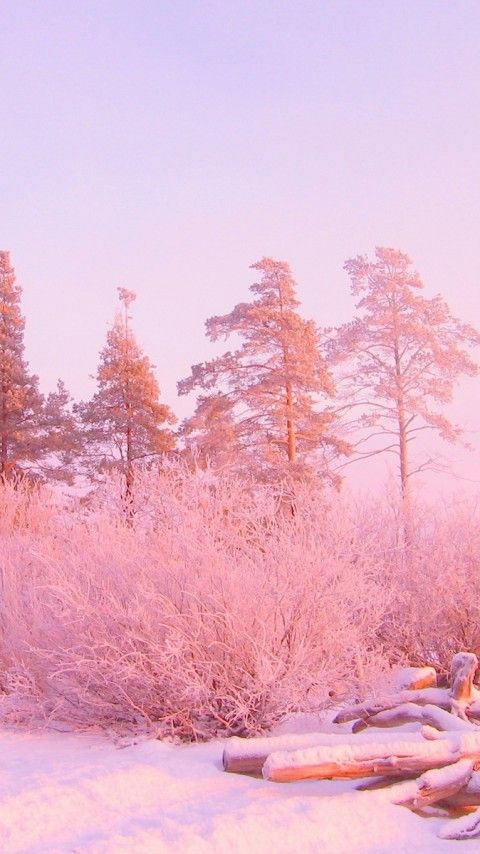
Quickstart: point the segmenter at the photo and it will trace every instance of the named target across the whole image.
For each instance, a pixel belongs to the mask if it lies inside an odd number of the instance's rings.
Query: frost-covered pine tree
[[[288,264],[267,257],[252,266],[260,275],[260,279],[250,287],[254,300],[236,305],[229,314],[210,318],[206,323],[207,335],[212,342],[232,336],[241,342],[238,348],[223,355],[192,367],[190,376],[179,383],[179,394],[200,391],[194,415],[183,423],[181,432],[188,448],[210,459],[211,464],[250,472],[262,477],[296,476],[314,472],[323,476],[329,476],[329,457],[347,451],[346,445],[335,436],[333,418],[328,404],[334,393],[332,377],[322,354],[320,333],[313,321],[302,319],[298,310],[300,304],[296,294],[296,285]]]
[[[70,397],[63,383],[59,380],[57,390],[46,397],[40,392],[38,377],[30,373],[24,354],[24,335],[25,321],[21,311],[21,287],[16,283],[15,272],[11,264],[9,252],[0,251],[0,478],[8,478],[15,475],[26,475],[39,479],[55,479],[70,480],[72,475],[72,460],[75,447],[75,421],[69,409]]]
[[[343,400],[343,409],[350,421],[350,428],[357,437],[356,445],[357,459],[384,453],[391,454],[397,460],[400,489],[404,502],[408,504],[410,480],[415,473],[436,467],[432,454],[412,455],[415,438],[426,430],[436,431],[445,440],[455,443],[461,436],[462,430],[450,420],[443,407],[451,401],[455,384],[461,376],[474,376],[478,374],[478,366],[469,351],[480,344],[480,334],[469,324],[454,317],[445,301],[438,295],[429,299],[422,295],[423,284],[409,257],[397,249],[376,248],[374,260],[358,256],[346,262],[345,268],[350,277],[352,294],[356,299],[357,317],[338,329],[332,343],[337,358],[346,365],[343,380],[339,384]]]
[[[129,307],[136,297],[134,293],[124,288],[118,288],[122,309],[117,312],[112,328],[108,331],[106,344],[101,352],[97,375],[97,390],[90,401],[79,403],[75,408],[80,421],[85,447],[84,460],[92,480],[97,480],[99,475],[109,470],[117,470],[124,476],[125,496],[129,499],[132,493],[136,465],[150,463],[163,453],[172,449],[174,445],[174,435],[167,425],[173,424],[176,419],[168,406],[160,401],[160,389],[154,374],[154,367],[141,350],[130,327]]]

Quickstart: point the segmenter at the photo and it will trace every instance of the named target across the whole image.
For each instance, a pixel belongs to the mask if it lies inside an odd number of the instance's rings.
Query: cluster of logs
[[[405,805],[420,813],[464,816],[449,823],[440,833],[443,838],[464,839],[480,836],[480,813],[471,809],[480,805],[480,758],[480,690],[473,684],[478,661],[473,653],[460,652],[453,658],[448,688],[437,688],[434,668],[411,669],[403,672],[405,688],[380,701],[356,705],[341,711],[333,721],[338,724],[354,721],[351,734],[344,735],[320,733],[246,740],[232,737],[224,749],[223,764],[226,771],[263,776],[268,780],[283,782],[310,779],[355,778],[376,777],[373,783],[361,784],[363,789],[402,782],[393,789],[393,802]],[[401,739],[381,734],[373,741],[356,741],[355,734],[369,727],[391,727],[409,722],[421,722],[423,741],[408,734]]]

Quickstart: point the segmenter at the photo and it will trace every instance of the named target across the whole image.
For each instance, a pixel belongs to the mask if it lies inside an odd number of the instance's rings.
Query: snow
[[[392,789],[357,791],[355,782],[334,781],[279,784],[223,772],[221,762],[224,743],[219,741],[201,745],[177,746],[150,740],[120,748],[106,738],[96,735],[43,732],[33,733],[5,730],[0,733],[0,851],[4,854],[114,854],[125,851],[137,854],[225,854],[244,854],[315,852],[326,854],[400,854],[448,852],[472,851],[472,841],[450,842],[436,836],[446,819],[431,818],[427,821],[392,803]],[[411,740],[418,735],[398,730],[394,740]],[[360,742],[372,737],[373,733],[358,735]]]

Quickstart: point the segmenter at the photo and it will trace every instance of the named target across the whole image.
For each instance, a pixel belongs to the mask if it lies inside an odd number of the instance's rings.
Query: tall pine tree
[[[136,465],[151,462],[161,454],[172,449],[174,445],[174,435],[166,425],[173,424],[176,419],[168,406],[160,402],[160,390],[153,371],[153,366],[138,345],[130,326],[129,307],[136,297],[134,293],[124,288],[119,288],[119,297],[122,307],[107,335],[107,342],[100,354],[100,361],[97,373],[97,391],[90,401],[78,404],[75,408],[80,420],[86,449],[85,458],[92,481],[106,471],[114,469],[121,472],[124,478],[125,496],[128,502],[132,495]]]
[[[42,479],[48,478],[70,480],[72,473],[71,465],[75,442],[75,428],[73,416],[69,410],[70,397],[63,384],[59,381],[57,391],[50,394],[46,399],[40,391],[38,377],[30,373],[24,357],[24,333],[25,323],[20,306],[22,290],[16,282],[8,251],[0,251],[0,477],[4,479],[16,475],[26,475]]]
[[[179,394],[186,394],[196,389],[201,391],[194,415],[183,423],[182,432],[186,444],[198,454],[208,457],[213,465],[226,466],[253,473],[264,478],[305,475],[314,472],[322,476],[330,476],[328,457],[349,451],[333,432],[333,418],[327,403],[334,393],[333,381],[321,351],[321,336],[315,324],[300,317],[294,279],[287,263],[265,258],[252,266],[260,275],[260,280],[249,288],[255,297],[251,302],[238,304],[228,315],[209,318],[206,323],[207,334],[212,342],[233,336],[242,342],[238,348],[210,361],[193,366],[191,375],[179,383]]]
[[[429,299],[422,296],[423,283],[407,255],[391,248],[377,247],[373,261],[360,255],[346,262],[345,268],[349,275],[358,313],[354,320],[338,329],[332,341],[332,354],[348,365],[339,386],[351,431],[357,432],[356,453],[353,460],[383,453],[393,454],[398,463],[399,486],[404,503],[408,507],[411,477],[417,473],[435,467],[435,460],[429,452],[411,459],[414,439],[426,430],[434,430],[445,440],[455,443],[461,436],[462,430],[451,421],[445,411],[445,405],[451,402],[456,382],[463,376],[476,376],[480,369],[469,351],[480,345],[480,333],[469,324],[454,317],[444,300],[438,295]]]

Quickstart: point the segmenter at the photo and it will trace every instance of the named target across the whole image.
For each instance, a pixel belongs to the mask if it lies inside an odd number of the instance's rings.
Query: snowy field
[[[1,776],[0,845],[1,854],[54,854],[60,852],[99,854],[129,851],[135,854],[235,852],[289,854],[304,852],[328,854],[400,854],[449,852],[456,854],[478,850],[478,840],[460,842],[440,840],[436,835],[446,818],[421,818],[402,807],[391,804],[389,790],[356,791],[356,782],[302,782],[282,785],[222,772],[222,742],[177,747],[154,740],[120,747],[105,738],[92,735],[47,732],[29,733],[5,730],[0,733]],[[359,734],[358,739],[393,736],[377,732]],[[407,727],[404,736],[413,739]]]

